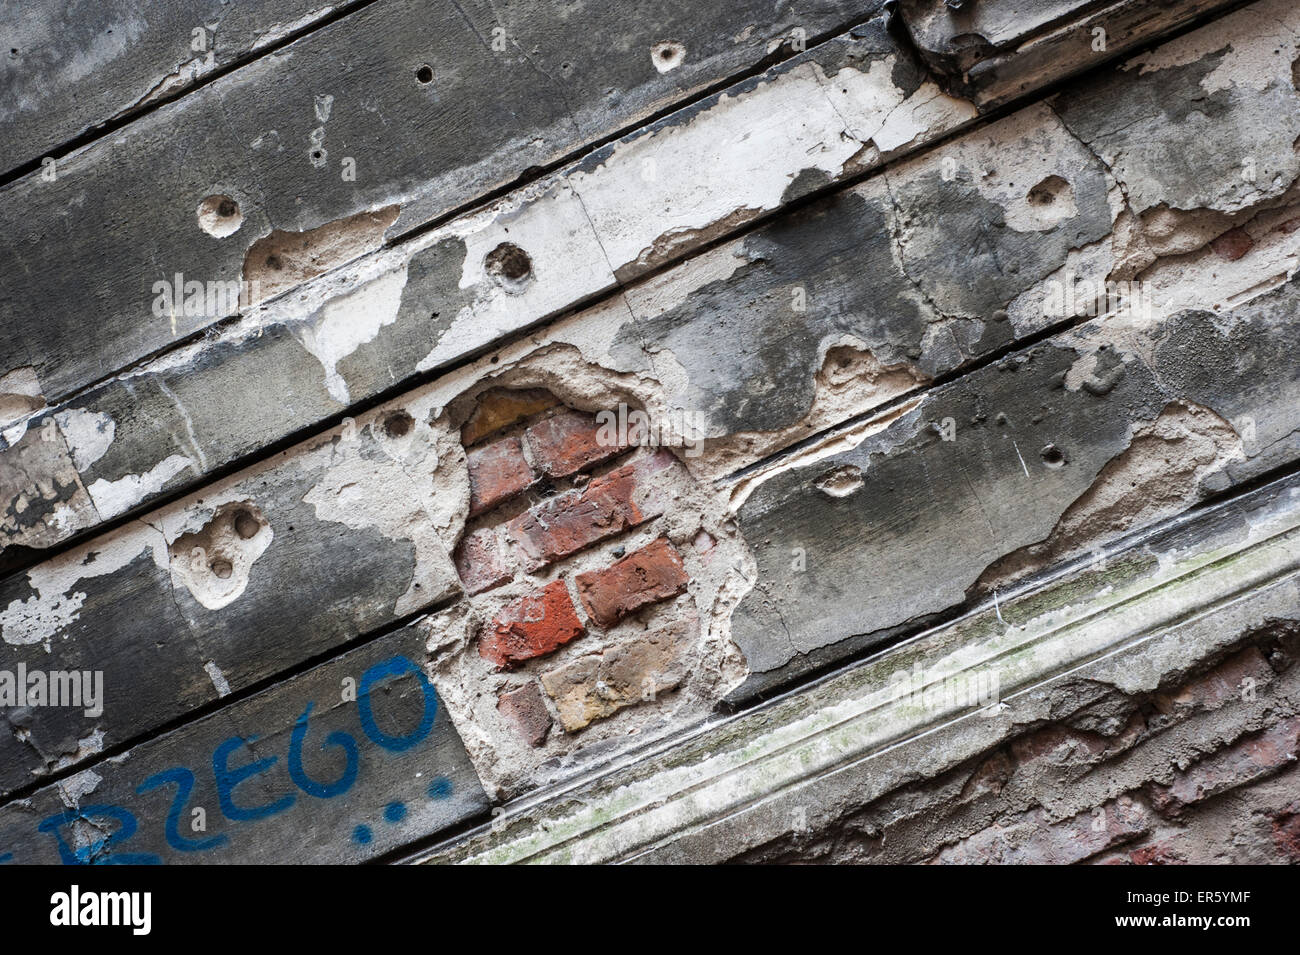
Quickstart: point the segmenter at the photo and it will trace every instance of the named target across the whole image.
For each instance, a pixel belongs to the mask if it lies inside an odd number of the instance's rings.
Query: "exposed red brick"
[[[1169,816],[1178,816],[1189,806],[1277,771],[1295,761],[1300,750],[1300,717],[1291,717],[1207,757],[1180,774],[1170,786],[1154,785],[1151,793],[1152,803],[1158,811]]]
[[[473,413],[462,428],[462,442],[467,447],[496,431],[500,430],[557,404],[557,399],[547,391],[539,389],[517,390],[492,389],[481,396]]]
[[[1295,863],[1300,863],[1300,812],[1290,812],[1284,811],[1273,820],[1272,827],[1274,841],[1280,853],[1289,861]]]
[[[1185,864],[1185,860],[1177,852],[1170,843],[1153,843],[1135,849],[1130,855],[1130,861],[1136,865],[1178,865]]]
[[[1250,235],[1240,228],[1234,228],[1215,239],[1211,242],[1211,246],[1216,254],[1230,261],[1235,261],[1243,257],[1255,244]]]
[[[517,600],[504,607],[480,638],[479,654],[499,667],[508,668],[533,658],[547,654],[584,633],[585,629],[578,618],[564,580],[556,580],[535,593]]]
[[[521,441],[518,437],[507,437],[467,452],[470,487],[470,504],[469,513],[471,517],[484,512],[524,490],[534,482],[535,476],[523,453]]]
[[[470,595],[480,593],[500,585],[511,579],[513,572],[499,541],[496,531],[489,528],[482,528],[466,536],[457,547],[454,556],[455,566],[466,591]]]
[[[567,733],[577,732],[595,720],[606,718],[622,708],[654,699],[657,694],[678,687],[690,671],[685,657],[699,625],[695,619],[683,619],[657,630],[641,634],[637,638],[598,655],[586,655],[541,675],[542,686],[555,702],[561,724]]]
[[[533,681],[522,687],[502,694],[498,698],[498,711],[512,723],[524,739],[533,747],[542,746],[552,725],[552,720],[544,702],[539,686]]]
[[[576,579],[579,595],[589,615],[603,627],[612,626],[624,617],[648,605],[677,596],[686,590],[687,577],[680,553],[666,538],[660,538],[630,554],[603,570],[580,574]]]
[[[671,453],[660,451],[653,456],[624,466],[590,481],[585,488],[572,490],[539,504],[507,524],[507,536],[518,543],[526,566],[532,572],[590,545],[636,526],[663,513],[667,497],[663,486],[664,472],[676,462]]]
[[[526,432],[533,458],[542,471],[552,477],[564,477],[606,460],[626,450],[627,446],[613,442],[602,443],[599,439],[601,431],[593,415],[575,410],[566,410],[533,423]]]

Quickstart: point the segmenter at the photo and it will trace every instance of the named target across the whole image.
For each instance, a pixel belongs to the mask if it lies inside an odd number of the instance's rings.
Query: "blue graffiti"
[[[302,744],[306,735],[309,718],[315,703],[309,703],[306,709],[296,722],[292,733],[288,758],[288,767],[291,780],[307,794],[318,798],[329,799],[347,792],[356,781],[359,768],[359,756],[357,743],[353,737],[341,731],[335,731],[329,734],[321,745],[322,750],[329,746],[341,747],[345,755],[345,767],[339,779],[333,783],[320,783],[307,776],[302,764]]]
[[[233,821],[255,821],[285,811],[295,803],[297,797],[291,793],[274,802],[252,807],[237,806],[234,801],[234,789],[242,782],[253,776],[266,772],[278,760],[278,756],[267,757],[234,769],[228,766],[229,756],[242,746],[251,747],[258,737],[253,736],[246,739],[233,735],[220,743],[212,755],[212,766],[217,788],[219,804],[224,815]]]
[[[363,736],[385,751],[397,753],[411,749],[431,734],[437,714],[437,694],[419,666],[399,654],[370,666],[358,683],[357,710]],[[122,852],[121,848],[140,828],[136,815],[120,805],[98,804],[52,814],[39,822],[36,830],[54,837],[61,861],[68,865],[105,864],[158,864],[163,860],[155,854]],[[219,743],[211,754],[210,764],[221,813],[232,822],[255,822],[289,810],[299,801],[293,791],[258,805],[236,800],[236,789],[243,783],[270,771],[280,759],[276,754],[255,760],[251,747],[258,737],[231,736]],[[300,792],[317,799],[333,799],[348,792],[356,783],[362,766],[357,738],[340,730],[331,731],[319,745],[320,752],[335,748],[343,754],[343,768],[337,780],[323,781],[309,776],[304,765],[304,748],[315,703],[309,703],[292,728],[285,766],[290,780]],[[176,786],[163,826],[163,835],[169,848],[184,853],[211,851],[229,843],[231,837],[223,833],[204,838],[190,838],[181,833],[181,822],[198,782],[193,771],[177,765],[148,776],[134,791],[142,796],[170,785]],[[424,701],[419,724],[407,734],[393,734],[380,729],[373,710],[372,690],[387,681],[409,675],[416,677]],[[94,820],[93,831],[110,834],[74,848],[63,831],[77,822]],[[428,784],[428,796],[433,799],[446,799],[452,794],[452,781],[441,775]],[[391,824],[406,818],[407,804],[394,800],[385,805],[382,815]],[[354,843],[367,846],[374,838],[370,825],[357,824],[351,834]],[[234,767],[229,762],[237,750],[247,747],[251,761]],[[2,853],[0,863],[13,859],[13,853]]]
[[[5,853],[0,855],[0,864],[6,863],[13,859],[13,853]]]
[[[376,664],[365,671],[358,687],[358,708],[363,732],[376,744],[393,752],[401,752],[417,744],[431,731],[437,711],[437,699],[433,688],[417,665],[404,656],[396,656]],[[374,718],[370,696],[371,682],[386,677],[396,677],[411,671],[418,676],[424,699],[424,712],[420,724],[407,736],[390,736],[379,729]]]
[[[222,834],[199,840],[192,840],[181,835],[179,831],[179,824],[184,808],[195,785],[195,774],[186,768],[172,768],[152,775],[137,787],[136,794],[143,794],[164,785],[173,784],[177,785],[177,792],[165,821],[164,834],[169,846],[178,851],[186,852],[201,851],[214,848],[228,841],[228,837]]]
[[[62,812],[46,818],[38,824],[38,831],[51,833],[57,841],[60,858],[64,865],[102,865],[115,864],[138,865],[159,865],[161,860],[157,855],[138,853],[113,854],[108,851],[111,846],[125,841],[134,835],[138,827],[136,817],[125,808],[104,804],[97,804]],[[75,849],[66,842],[60,831],[65,826],[78,821],[88,822],[100,818],[115,819],[118,823],[118,828],[105,838],[91,841],[84,846]],[[94,829],[102,831],[97,824]]]

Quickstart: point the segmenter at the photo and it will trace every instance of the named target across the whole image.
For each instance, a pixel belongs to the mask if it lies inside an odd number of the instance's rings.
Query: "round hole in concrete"
[[[247,511],[241,511],[236,515],[234,524],[235,530],[239,537],[246,540],[253,538],[261,530],[261,525],[253,515]]]
[[[199,205],[196,214],[200,227],[208,234],[217,238],[223,238],[233,234],[242,226],[243,218],[238,203],[229,196],[217,194],[206,197]]]
[[[423,64],[417,68],[415,73],[417,81],[422,85],[432,82],[434,74],[432,68],[429,64]]]
[[[532,264],[529,255],[517,245],[504,241],[488,253],[485,259],[485,270],[500,285],[510,291],[520,291],[532,277]]]
[[[393,438],[403,437],[410,433],[414,423],[413,417],[405,411],[396,411],[386,416],[381,423],[381,430],[386,437]]]
[[[652,63],[660,73],[666,73],[680,66],[684,59],[686,52],[684,45],[678,42],[666,41],[653,45],[651,52]]]
[[[220,558],[212,561],[209,566],[213,574],[217,577],[223,579],[227,579],[233,574],[233,566],[230,561]]]
[[[1044,447],[1040,452],[1040,456],[1046,465],[1051,468],[1059,468],[1064,466],[1067,462],[1064,453],[1054,445],[1050,444]]]
[[[1026,195],[1026,202],[1031,216],[1040,228],[1051,227],[1064,220],[1075,217],[1078,213],[1073,188],[1067,180],[1057,175],[1050,175],[1031,188]]]

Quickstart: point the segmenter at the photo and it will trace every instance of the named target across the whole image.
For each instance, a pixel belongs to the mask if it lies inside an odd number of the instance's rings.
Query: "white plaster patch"
[[[105,454],[114,440],[116,426],[111,416],[102,412],[93,412],[82,409],[71,409],[56,413],[55,419],[65,439],[74,464],[78,471],[84,471]]]
[[[231,693],[231,688],[223,673],[217,665],[212,661],[208,661],[204,663],[204,668],[218,694],[219,697],[225,697]]]
[[[218,610],[237,600],[247,588],[253,565],[268,548],[274,536],[272,528],[258,507],[247,501],[242,500],[217,507],[211,517],[199,530],[182,535],[173,540],[169,548],[173,584],[185,587],[199,604],[209,610]]]
[[[1246,87],[1262,92],[1280,77],[1287,77],[1300,42],[1300,8],[1291,0],[1263,0],[1129,61],[1122,68],[1126,70],[1137,69],[1140,75],[1196,63],[1211,54],[1222,52],[1223,56],[1216,68],[1201,80],[1201,86],[1208,94],[1235,86]]]
[[[92,794],[104,779],[92,770],[86,769],[58,783],[60,795],[66,806],[70,808],[76,808],[80,806],[81,800]]]
[[[174,454],[161,461],[144,474],[128,475],[115,481],[108,481],[101,478],[86,488],[102,520],[106,520],[123,513],[144,499],[159,492],[168,481],[187,467],[193,467],[194,461],[186,455]]]
[[[414,417],[415,440],[407,446],[407,455],[379,457],[363,455],[363,448],[373,447],[372,439],[363,435],[339,443],[333,450],[329,466],[302,500],[314,507],[317,519],[339,523],[354,529],[374,529],[389,540],[409,540],[416,550],[411,582],[406,592],[396,601],[395,613],[400,616],[439,598],[459,586],[459,580],[437,528],[446,523],[446,501],[440,501],[431,476],[438,463],[429,428],[418,415]],[[381,418],[391,410],[376,413],[373,418]]]
[[[167,548],[160,534],[146,524],[135,522],[110,536],[52,558],[27,571],[28,585],[37,593],[23,601],[13,600],[0,614],[0,639],[11,645],[32,645],[41,642],[49,653],[52,639],[78,618],[86,593],[75,590],[75,585],[83,580],[112,574],[126,566],[146,549],[150,549],[155,567],[167,567]]]
[[[75,753],[61,755],[53,767],[54,772],[76,764],[90,757],[102,753],[105,736],[103,729],[97,728],[90,733],[79,739]]]
[[[582,299],[615,287],[615,277],[582,203],[569,186],[562,183],[533,194],[527,201],[502,203],[494,208],[494,215],[475,217],[452,232],[466,244],[466,255],[459,284],[461,289],[474,289],[474,302],[460,309],[432,351],[419,364],[417,370],[426,371],[461,356],[531,322],[553,315]],[[531,279],[525,285],[505,289],[486,272],[485,262],[489,253],[505,241],[517,245],[531,260]]]
[[[866,72],[847,67],[827,78],[817,64],[803,64],[754,89],[734,95],[722,94],[714,105],[683,122],[657,128],[617,143],[605,161],[593,171],[574,171],[568,179],[579,195],[614,270],[631,265],[671,237],[682,239],[736,217],[746,219],[780,206],[789,186],[802,173],[816,169],[830,178],[838,177],[869,142],[883,152],[898,149],[933,129],[947,130],[974,115],[974,108],[949,98],[930,85],[906,100],[892,79],[893,56],[874,61]]]
[[[304,347],[320,362],[325,373],[326,390],[332,398],[342,404],[347,404],[350,400],[347,384],[337,370],[337,364],[362,345],[374,340],[382,328],[393,323],[398,316],[402,295],[407,279],[407,269],[401,268],[377,278],[353,292],[325,304],[315,322],[301,326],[294,331]]]

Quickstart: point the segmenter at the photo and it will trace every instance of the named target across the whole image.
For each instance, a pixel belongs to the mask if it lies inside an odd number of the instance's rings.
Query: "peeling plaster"
[[[326,390],[333,399],[341,404],[349,404],[350,396],[347,384],[337,370],[338,363],[362,345],[375,339],[381,329],[397,319],[407,278],[407,270],[402,268],[374,280],[352,292],[326,303],[314,323],[305,323],[294,328],[295,334],[307,350],[320,362],[325,373]]]
[[[27,571],[26,577],[35,595],[24,600],[13,600],[0,614],[0,637],[8,644],[18,646],[41,643],[49,653],[53,639],[77,619],[86,594],[75,588],[80,581],[114,574],[148,549],[156,567],[162,569],[168,566],[167,544],[155,529],[141,522],[134,522],[113,535],[55,557]]]
[[[187,467],[193,467],[195,462],[187,455],[173,454],[159,462],[144,474],[128,475],[113,482],[100,478],[86,488],[102,521],[107,520],[129,510],[138,503],[156,494],[174,477]]]

